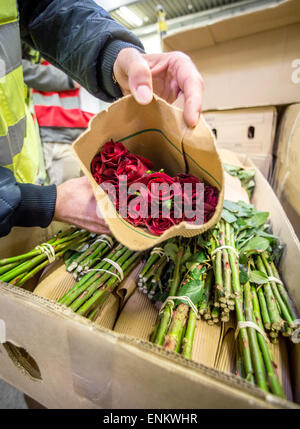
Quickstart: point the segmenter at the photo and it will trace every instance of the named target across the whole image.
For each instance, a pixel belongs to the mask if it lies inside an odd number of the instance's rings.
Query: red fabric
[[[36,105],[35,110],[36,116],[38,120],[39,126],[58,127],[81,128],[87,128],[89,121],[94,115],[94,114],[77,109],[65,109],[59,106],[46,106]]]
[[[79,97],[79,88],[74,88],[76,89],[65,90],[67,91],[53,92],[39,91],[33,89],[33,93],[38,93],[45,97],[55,95],[57,94],[60,98],[69,97]]]

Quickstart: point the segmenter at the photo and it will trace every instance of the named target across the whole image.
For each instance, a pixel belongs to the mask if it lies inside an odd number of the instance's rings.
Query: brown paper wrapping
[[[47,267],[42,274],[39,282],[37,286],[34,291],[34,294],[41,296],[54,301],[57,301],[69,291],[76,283],[76,281],[71,273],[67,272],[65,265],[63,260],[58,260],[51,264],[51,266]]]
[[[156,96],[148,106],[138,105],[132,96],[126,96],[114,103],[105,111],[101,112],[93,118],[87,131],[80,136],[74,143],[73,148],[83,171],[91,184],[99,207],[104,218],[113,234],[119,242],[134,250],[144,250],[160,243],[173,236],[180,236],[191,237],[203,232],[215,224],[219,219],[221,213],[223,200],[223,171],[220,159],[216,149],[214,137],[204,119],[200,119],[197,126],[193,129],[186,129],[183,118],[183,111],[179,108],[171,105]],[[90,165],[93,158],[105,143],[112,138],[121,142],[133,153],[144,156],[154,162],[156,170],[164,168],[167,173],[174,175],[188,171],[190,173],[216,186],[220,191],[219,201],[214,216],[206,224],[199,226],[192,225],[184,222],[170,228],[159,236],[155,236],[145,229],[134,227],[119,216],[116,212],[108,196],[101,187],[97,185],[90,171]],[[115,126],[117,120],[118,127]]]
[[[192,358],[195,361],[213,368],[215,364],[218,354],[219,347],[222,336],[222,328],[221,324],[215,325],[208,325],[207,321],[201,320],[197,320],[196,325],[193,347]]]
[[[153,303],[149,300],[147,296],[136,290],[123,308],[114,328],[114,331],[124,334],[133,336],[140,339],[149,340],[157,318],[158,312]]]

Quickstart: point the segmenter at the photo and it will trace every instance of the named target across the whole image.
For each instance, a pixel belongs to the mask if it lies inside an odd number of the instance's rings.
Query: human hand
[[[82,87],[77,81],[73,80],[73,82],[75,89],[80,89]]]
[[[120,51],[114,64],[114,75],[124,95],[132,93],[138,103],[145,105],[150,103],[153,97],[153,92],[163,98],[170,103],[174,102],[178,96],[182,92],[184,96],[184,118],[187,125],[192,127],[196,125],[201,111],[202,97],[204,86],[203,80],[195,65],[188,56],[181,52],[176,52],[153,54],[143,54],[133,48],[125,48]]]
[[[54,220],[69,223],[99,234],[102,233],[108,233],[109,229],[101,215],[96,202],[91,185],[89,183],[87,177],[82,177],[80,178],[72,179],[65,182],[57,187],[57,198],[54,216]]]

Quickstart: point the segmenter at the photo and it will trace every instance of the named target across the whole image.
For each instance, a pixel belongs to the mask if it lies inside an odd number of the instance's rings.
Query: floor
[[[24,396],[22,392],[18,391],[18,390],[1,379],[0,380],[0,409],[28,409],[28,407],[24,399]]]

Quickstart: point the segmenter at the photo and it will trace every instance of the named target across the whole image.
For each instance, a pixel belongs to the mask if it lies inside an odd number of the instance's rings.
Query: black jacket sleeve
[[[50,223],[54,214],[56,199],[56,185],[42,187],[37,185],[17,183],[12,172],[8,168],[0,167],[0,237],[7,235],[13,226],[24,226],[28,227],[33,226],[47,227]]]
[[[113,82],[112,77],[113,65],[120,50],[126,47],[135,47],[143,52],[143,46],[135,35],[113,20],[107,12],[92,0],[18,0],[20,20],[20,30],[22,39],[39,51],[43,57],[77,81],[95,96],[104,100],[110,102],[122,95],[119,86]]]

